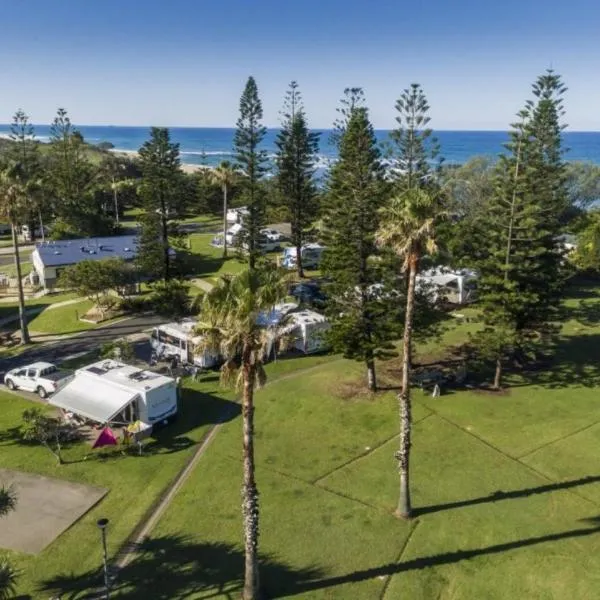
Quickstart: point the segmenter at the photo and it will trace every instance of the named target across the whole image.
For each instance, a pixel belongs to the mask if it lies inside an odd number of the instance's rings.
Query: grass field
[[[106,498],[39,555],[31,556],[12,553],[11,560],[20,569],[19,592],[26,598],[49,598],[51,594],[41,590],[44,582],[59,573],[79,573],[96,568],[101,558],[96,520],[101,517],[110,518],[109,549],[115,551],[169,482],[183,465],[197,443],[228,404],[219,396],[208,395],[188,388],[183,393],[178,422],[159,432],[155,441],[151,440],[142,456],[132,455],[122,456],[118,450],[92,451],[90,445],[80,444],[64,451],[65,464],[58,467],[50,453],[41,446],[25,444],[19,441],[16,433],[21,421],[21,413],[32,404],[7,393],[0,393],[0,466],[43,474],[49,476],[110,488]]]
[[[597,465],[600,442],[600,404],[596,390],[600,381],[600,295],[587,289],[565,304],[570,313],[552,363],[545,370],[509,377],[511,388],[500,395],[477,389],[446,389],[439,399],[415,390],[412,486],[415,519],[406,523],[393,517],[398,487],[395,453],[398,427],[396,389],[388,389],[373,395],[365,392],[363,366],[334,356],[316,356],[268,364],[269,384],[257,394],[256,429],[257,475],[261,501],[262,584],[269,598],[381,600],[454,600],[524,598],[561,600],[600,599],[600,472]],[[56,468],[48,451],[14,442],[14,431],[25,402],[0,395],[0,464],[112,487],[106,499],[38,557],[13,556],[23,571],[20,591],[35,598],[51,596],[78,598],[99,578],[99,556],[94,521],[100,515],[116,520],[110,531],[110,551],[114,551],[223,408],[234,395],[218,388],[216,375],[209,375],[187,392],[184,417],[150,455],[79,462],[83,449],[70,450],[72,463]],[[241,482],[241,422],[239,416],[226,422],[134,561],[120,573],[115,598],[235,598],[240,594],[243,559],[239,490]],[[425,362],[448,346],[459,343],[479,325],[452,319],[441,339],[420,347],[417,355]],[[379,367],[381,385],[396,386],[398,359]]]
[[[269,368],[294,367],[257,394],[256,435],[257,472],[262,512],[260,547],[263,558],[262,582],[268,597],[410,600],[489,598],[600,599],[600,475],[597,456],[600,443],[600,406],[596,389],[600,376],[600,326],[592,308],[599,298],[594,294],[586,309],[579,300],[569,303],[573,318],[567,324],[553,364],[547,372],[511,378],[514,385],[506,394],[491,394],[476,390],[448,390],[438,399],[416,391],[412,489],[416,518],[410,522],[398,521],[392,514],[397,498],[398,481],[393,454],[397,446],[397,408],[393,390],[372,396],[364,392],[361,366],[333,357],[320,364],[283,361]],[[135,561],[120,575],[120,598],[234,598],[240,591],[243,560],[239,490],[241,481],[240,422],[237,418],[223,428]],[[456,322],[444,338],[445,343],[459,341],[476,325]],[[395,364],[380,369],[393,373]]]

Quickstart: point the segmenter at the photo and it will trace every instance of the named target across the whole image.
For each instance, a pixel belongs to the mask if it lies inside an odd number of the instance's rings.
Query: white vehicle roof
[[[41,361],[37,362],[22,366],[11,370],[32,369],[37,369],[42,370],[50,368],[54,368],[55,366],[54,364],[47,362],[46,362]]]
[[[296,312],[292,313],[289,317],[291,325],[305,325],[319,323],[327,323],[327,318],[323,315],[317,312],[310,310],[303,310]]]
[[[298,304],[290,302],[288,303],[281,303],[274,306],[272,310],[267,313],[266,311],[260,314],[257,318],[257,323],[261,326],[277,326],[283,319],[287,315],[298,308]]]
[[[97,362],[77,370],[75,380],[79,377],[90,378],[103,381],[114,387],[123,388],[134,391],[146,391],[158,388],[175,381],[174,378],[170,377],[146,370],[142,370],[134,366],[110,359]],[[89,391],[95,390],[95,384]]]
[[[311,250],[324,250],[326,247],[318,243],[310,243],[302,246],[302,251]],[[292,246],[284,249],[284,254],[296,256],[296,246]]]

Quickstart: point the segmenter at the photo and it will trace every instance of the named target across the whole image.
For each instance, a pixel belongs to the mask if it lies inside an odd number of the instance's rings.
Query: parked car
[[[276,242],[280,243],[285,238],[278,230],[269,228],[260,229],[260,233],[267,238],[268,241],[272,242]]]
[[[71,372],[60,370],[53,364],[46,362],[39,362],[13,369],[7,372],[4,378],[5,385],[11,390],[20,389],[27,391],[36,392],[41,398],[45,398],[54,393],[68,383],[74,377]]]

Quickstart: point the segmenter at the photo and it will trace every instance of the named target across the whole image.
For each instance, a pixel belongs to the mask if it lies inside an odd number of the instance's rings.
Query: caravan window
[[[180,347],[180,339],[167,333],[163,331],[159,330],[159,341],[164,344]]]

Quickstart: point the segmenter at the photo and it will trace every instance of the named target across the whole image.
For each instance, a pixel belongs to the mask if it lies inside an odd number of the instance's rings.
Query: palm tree
[[[228,161],[222,161],[217,168],[211,170],[210,177],[213,184],[220,186],[223,192],[223,231],[224,235],[223,258],[227,258],[227,222],[228,200],[228,195],[237,178],[237,173],[233,165]]]
[[[399,396],[400,420],[400,440],[399,451],[395,454],[399,464],[400,480],[399,502],[396,512],[397,516],[404,518],[411,518],[411,507],[409,481],[409,465],[411,442],[411,408],[410,385],[412,337],[415,297],[415,286],[420,260],[425,252],[431,253],[436,250],[434,228],[436,217],[436,198],[421,188],[411,188],[401,195],[392,199],[389,205],[382,210],[381,225],[376,235],[377,243],[390,247],[403,261],[402,270],[408,273],[408,284],[406,302],[403,344],[403,366],[401,388]]]
[[[263,365],[275,332],[266,329],[258,325],[259,316],[269,311],[286,296],[285,281],[276,269],[265,270],[253,269],[244,271],[233,277],[223,277],[217,286],[204,296],[201,313],[203,321],[199,323],[198,330],[203,337],[203,348],[219,352],[225,359],[221,374],[223,382],[230,382],[237,373],[236,384],[242,391],[243,439],[243,467],[242,512],[244,524],[245,552],[245,570],[243,600],[257,600],[259,592],[258,557],[259,509],[257,488],[255,478],[254,443],[254,390],[267,380]]]
[[[0,600],[6,600],[15,596],[16,592],[16,581],[17,573],[8,561],[4,558],[0,556]],[[4,516],[16,508],[16,496],[12,488],[8,487],[0,487],[0,517]]]
[[[7,219],[11,226],[14,257],[16,269],[19,307],[19,315],[21,334],[21,344],[29,344],[30,340],[25,309],[19,248],[17,236],[17,227],[27,202],[26,186],[23,182],[22,171],[20,163],[12,163],[0,171],[0,214]]]

